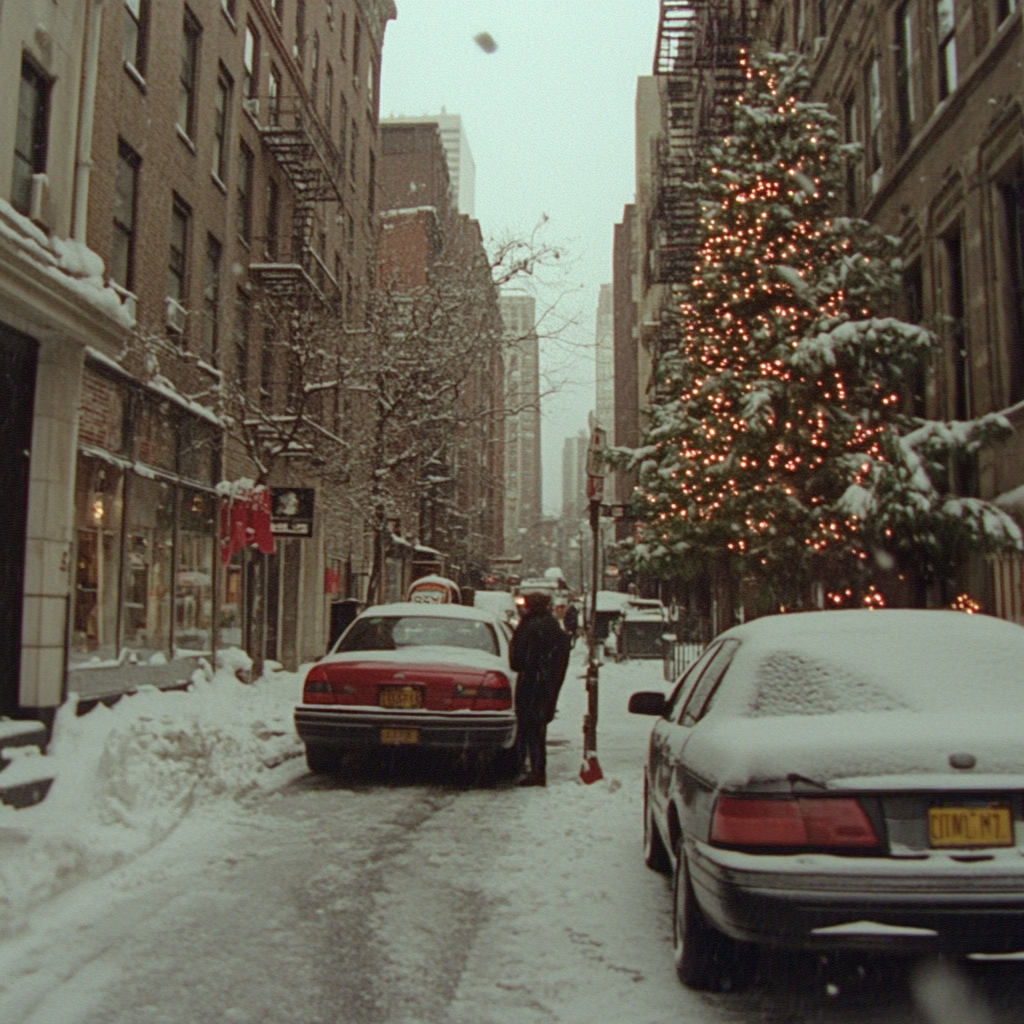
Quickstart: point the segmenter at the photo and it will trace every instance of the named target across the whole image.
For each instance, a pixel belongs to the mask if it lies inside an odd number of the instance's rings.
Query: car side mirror
[[[667,703],[663,694],[657,691],[643,691],[632,694],[628,703],[628,711],[635,714],[653,716],[664,716],[667,707]]]

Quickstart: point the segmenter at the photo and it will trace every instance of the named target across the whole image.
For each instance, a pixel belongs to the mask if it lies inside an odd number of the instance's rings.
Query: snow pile
[[[165,838],[192,808],[221,800],[233,800],[271,783],[270,770],[302,753],[303,747],[293,728],[292,711],[299,698],[303,673],[275,672],[251,685],[240,684],[235,671],[252,668],[250,659],[242,651],[221,651],[217,671],[198,669],[188,692],[164,692],[148,687],[109,708],[102,704],[78,718],[75,695],[59,710],[48,755],[23,756],[7,770],[22,769],[24,763],[39,777],[41,767],[56,780],[44,803],[25,809],[0,808],[0,937],[7,937],[24,926],[33,908],[61,891],[131,860]]]

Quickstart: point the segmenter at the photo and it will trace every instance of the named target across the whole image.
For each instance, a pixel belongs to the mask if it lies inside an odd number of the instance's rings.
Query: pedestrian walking
[[[574,601],[571,600],[563,616],[563,628],[570,639],[570,648],[574,647],[577,637],[579,622],[579,612]]]
[[[553,717],[568,664],[570,641],[552,613],[550,596],[542,593],[526,594],[524,613],[510,643],[510,667],[519,674],[516,689],[517,738],[516,746],[521,776],[519,786],[546,786],[546,727]]]

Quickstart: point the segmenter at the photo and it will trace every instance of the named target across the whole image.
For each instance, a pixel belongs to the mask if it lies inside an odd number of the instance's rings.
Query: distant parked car
[[[457,605],[435,605],[410,602],[371,607],[358,616],[330,652],[307,672],[301,704],[295,709],[296,728],[305,745],[308,768],[316,773],[334,771],[348,752],[370,753],[383,748],[416,747],[456,751],[485,760],[508,761],[515,737],[514,674],[509,668],[508,629],[488,611]]]
[[[508,591],[490,591],[478,590],[474,592],[473,606],[488,611],[509,623],[513,625],[518,621],[519,614],[515,600]]]
[[[743,986],[752,979],[757,947],[880,950],[891,952],[1003,952],[1024,949],[1024,628],[1006,621],[949,611],[868,610],[802,613],[758,619],[720,634],[666,696],[659,692],[636,693],[629,710],[658,717],[650,738],[644,788],[644,842],[647,865],[673,874],[676,973],[685,984],[701,990]]]

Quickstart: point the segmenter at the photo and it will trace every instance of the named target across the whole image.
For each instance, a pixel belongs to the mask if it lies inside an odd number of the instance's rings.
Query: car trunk
[[[315,673],[330,685],[330,693],[310,695],[308,686],[305,698],[309,703],[311,696],[327,698],[310,702],[379,707],[397,710],[455,711],[460,710],[500,710],[511,706],[511,693],[506,678],[496,672],[486,672],[479,668],[453,665],[407,665],[369,659],[322,664],[311,670],[310,677]]]

